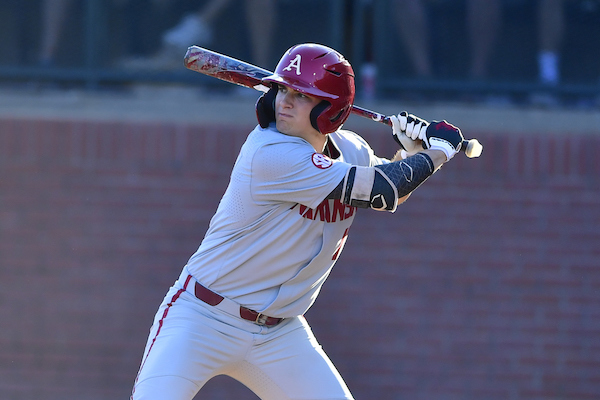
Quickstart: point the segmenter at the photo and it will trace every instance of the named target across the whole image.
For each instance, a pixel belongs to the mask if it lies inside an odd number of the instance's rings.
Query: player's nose
[[[282,98],[281,100],[282,104],[286,105],[287,106],[291,106],[293,105],[294,97],[294,93],[290,90],[289,90],[284,93]]]

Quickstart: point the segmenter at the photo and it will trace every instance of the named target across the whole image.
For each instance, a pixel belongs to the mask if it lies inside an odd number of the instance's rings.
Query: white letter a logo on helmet
[[[283,70],[290,71],[293,69],[291,68],[295,68],[296,72],[296,75],[301,75],[300,66],[301,59],[301,55],[299,54],[296,55],[296,56],[290,63],[287,67],[283,68]]]

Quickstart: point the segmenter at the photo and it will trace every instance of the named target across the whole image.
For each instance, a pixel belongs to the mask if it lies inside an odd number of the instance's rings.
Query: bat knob
[[[471,140],[467,140],[463,141],[462,147],[464,148],[464,151],[467,157],[471,158],[475,158],[480,156],[483,150],[483,147],[477,139],[469,139]]]

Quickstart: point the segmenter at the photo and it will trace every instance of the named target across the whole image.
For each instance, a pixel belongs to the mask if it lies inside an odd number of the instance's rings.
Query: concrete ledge
[[[44,119],[135,121],[147,121],[180,122],[184,124],[218,124],[222,123],[252,126],[256,124],[254,104],[260,93],[247,89],[234,87],[230,92],[211,92],[204,89],[172,85],[139,85],[123,92],[94,92],[79,90],[36,90],[29,88],[18,90],[0,90],[0,117]],[[573,133],[600,134],[600,109],[589,110],[551,108],[545,109],[511,105],[496,105],[455,103],[433,104],[394,102],[388,101],[365,103],[357,101],[358,105],[389,115],[406,110],[429,120],[444,119],[460,127],[467,137],[469,132],[515,134],[538,133]],[[364,130],[389,130],[386,126],[352,115],[344,127],[360,132]]]

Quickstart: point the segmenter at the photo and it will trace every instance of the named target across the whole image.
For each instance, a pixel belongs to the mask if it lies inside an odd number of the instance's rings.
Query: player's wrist
[[[456,153],[456,149],[448,142],[442,139],[436,138],[432,138],[429,140],[430,144],[430,149],[440,151],[444,154],[445,158],[444,162],[449,161]]]
[[[434,166],[434,170],[436,170],[442,165],[446,162],[448,161],[446,154],[443,150],[434,148],[429,148],[431,149],[423,150],[419,153],[422,153],[428,155],[431,160],[432,161]]]

